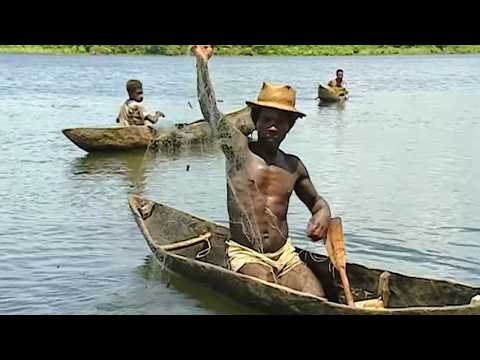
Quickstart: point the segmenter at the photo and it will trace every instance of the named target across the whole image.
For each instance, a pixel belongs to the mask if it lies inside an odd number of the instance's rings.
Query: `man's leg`
[[[272,269],[268,266],[256,263],[247,263],[241,267],[238,271],[240,273],[258,278],[265,281],[276,283],[277,281],[276,277]]]
[[[295,290],[311,294],[317,296],[321,297],[325,297],[325,293],[321,284],[314,274],[306,265],[302,263],[296,266],[278,279],[278,284],[288,287]]]

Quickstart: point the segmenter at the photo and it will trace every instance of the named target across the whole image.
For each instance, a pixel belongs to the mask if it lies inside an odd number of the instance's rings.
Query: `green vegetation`
[[[355,45],[218,45],[216,53],[220,55],[277,55],[300,56],[329,56],[352,55],[389,55],[438,54],[457,54],[480,53],[480,45]],[[189,45],[0,45],[0,52],[9,53],[38,53],[61,54],[117,54],[140,55],[185,55],[189,53]]]

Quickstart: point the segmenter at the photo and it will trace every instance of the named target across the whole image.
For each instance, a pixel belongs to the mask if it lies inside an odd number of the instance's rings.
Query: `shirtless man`
[[[149,126],[149,127],[158,122],[159,117],[165,117],[163,113],[158,111],[154,114],[147,114],[142,103],[143,99],[143,88],[142,83],[138,80],[129,80],[126,86],[129,97],[121,107],[117,118],[117,122],[121,127],[136,126]]]
[[[321,297],[325,296],[323,288],[311,270],[300,260],[288,236],[287,214],[290,197],[293,190],[312,213],[306,233],[314,242],[325,238],[331,216],[328,204],[322,197],[318,195],[301,160],[293,155],[287,154],[280,150],[279,146],[298,118],[306,116],[295,109],[295,90],[290,86],[264,83],[257,102],[246,102],[251,109],[251,118],[247,121],[235,122],[224,117],[218,109],[213,88],[210,82],[207,63],[213,52],[212,45],[195,45],[191,47],[197,62],[197,87],[200,106],[205,119],[215,128],[226,159],[227,187],[227,197],[230,222],[231,239],[227,242],[227,250],[232,270]],[[258,140],[254,142],[249,141],[248,135],[256,129],[258,134]]]
[[[346,88],[347,84],[346,85],[346,81],[343,80],[343,75],[344,73],[342,69],[338,69],[336,72],[336,78],[330,81],[329,80],[328,86],[333,88],[337,87],[338,88]]]

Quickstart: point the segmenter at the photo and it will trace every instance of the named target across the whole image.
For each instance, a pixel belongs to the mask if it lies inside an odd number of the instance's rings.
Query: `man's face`
[[[337,71],[337,78],[339,79],[343,79],[343,71],[339,71],[338,73]]]
[[[289,131],[292,123],[296,118],[296,116],[285,111],[267,108],[262,108],[257,120],[256,127],[258,134],[258,143],[267,143],[278,147]]]
[[[137,88],[131,93],[130,94],[130,98],[138,102],[142,102],[143,100],[143,89],[141,88]]]

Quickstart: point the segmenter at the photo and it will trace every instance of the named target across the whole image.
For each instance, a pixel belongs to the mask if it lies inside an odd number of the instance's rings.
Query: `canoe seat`
[[[390,278],[391,276],[389,272],[383,272],[379,277],[377,296],[381,299],[384,305],[384,307],[387,307],[389,303],[390,297]]]
[[[228,258],[227,260],[225,239],[220,234],[208,232],[201,236],[166,245],[160,246],[162,250],[192,259],[206,262],[229,269]]]
[[[202,245],[202,250],[195,254],[195,259],[200,260],[209,254],[211,249],[211,245],[210,240],[213,235],[209,232],[201,236],[195,238],[182,241],[175,243],[162,246],[160,248],[165,251],[174,251],[183,249],[188,248],[201,243],[205,243],[206,247]]]
[[[384,309],[388,307],[390,295],[390,273],[384,271],[379,277],[377,294],[377,298],[369,299],[361,301],[355,302],[355,306],[358,308],[380,310]]]

